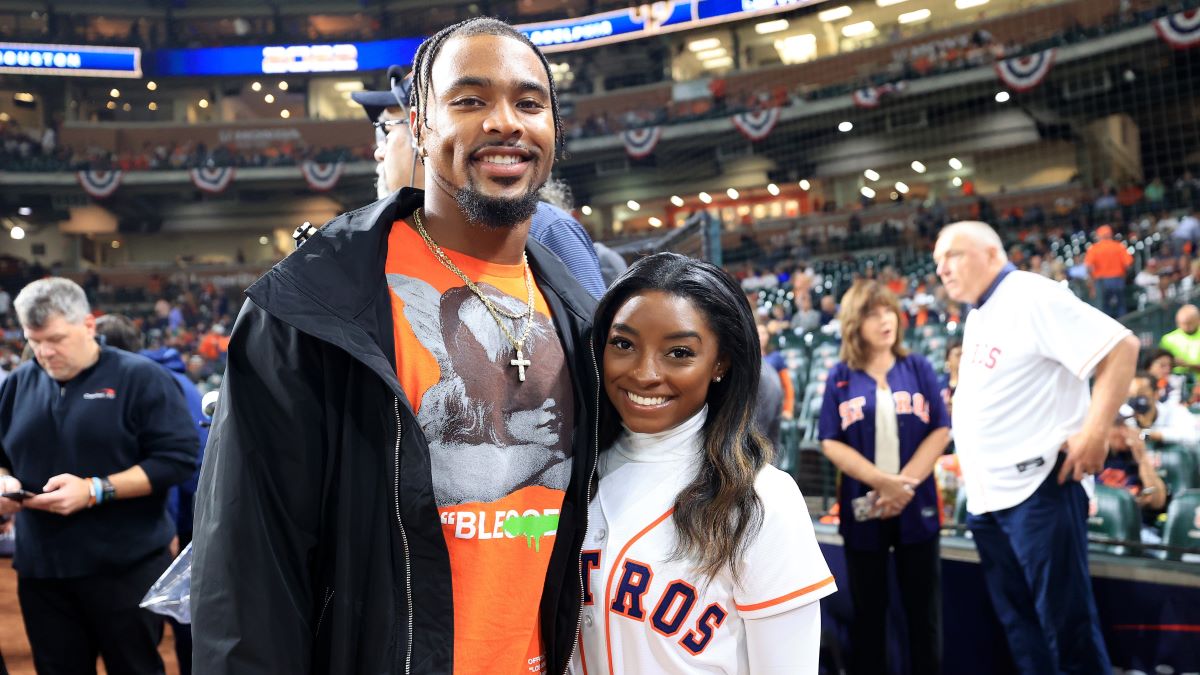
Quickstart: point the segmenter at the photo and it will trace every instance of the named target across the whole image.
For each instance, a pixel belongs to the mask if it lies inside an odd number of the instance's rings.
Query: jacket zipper
[[[407,675],[411,670],[413,635],[413,616],[410,555],[406,532],[401,516],[399,495],[400,481],[400,457],[402,429],[398,398],[394,398],[394,411],[396,423],[396,438],[394,450],[394,502],[396,519],[400,529],[404,552],[407,611],[408,640],[406,648],[404,673]]]
[[[326,593],[324,602],[319,617],[314,636],[315,637],[319,636],[323,620],[331,600],[335,593],[335,591],[328,587],[325,590]]]
[[[593,462],[587,478],[586,495],[586,500],[583,506],[585,514],[585,539],[588,531],[592,484],[592,479],[595,473],[598,463],[599,450],[598,446],[599,416],[600,408],[599,397],[601,393],[600,380],[600,375],[596,359],[594,345],[589,341],[588,347],[592,363],[595,380],[595,405],[593,422],[594,426],[593,445]],[[577,648],[581,648],[579,644],[581,632],[584,607],[584,591],[583,568],[580,561],[579,568],[579,593],[580,603],[577,618],[577,625],[571,649],[562,675],[566,675],[570,669],[570,663]]]

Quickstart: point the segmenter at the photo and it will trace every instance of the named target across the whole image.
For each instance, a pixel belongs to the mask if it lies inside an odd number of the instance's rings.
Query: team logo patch
[[[312,161],[304,161],[300,167],[304,178],[310,189],[317,191],[327,191],[333,189],[340,179],[344,170],[344,163],[339,162],[333,163],[320,163]]]
[[[780,118],[781,110],[777,107],[764,110],[747,112],[734,115],[731,119],[735,128],[751,141],[761,141],[769,135]]]
[[[235,167],[203,167],[190,169],[189,174],[194,185],[199,189],[207,193],[216,194],[224,191],[231,183],[235,176]]]
[[[661,137],[662,129],[658,126],[654,126],[624,131],[620,135],[626,151],[629,156],[634,159],[642,159],[652,154]]]
[[[85,400],[114,399],[116,398],[116,391],[112,388],[105,388],[92,392],[84,393],[82,397]]]
[[[78,181],[85,191],[94,199],[104,199],[110,196],[117,190],[121,183],[123,174],[121,171],[88,170],[76,172]]]
[[[1155,20],[1154,24],[1156,31],[1162,40],[1176,50],[1190,49],[1200,43],[1200,10],[1193,9],[1174,14]]]
[[[996,63],[995,68],[1000,79],[1010,88],[1019,92],[1029,91],[1037,87],[1046,77],[1054,63],[1056,51],[1053,47],[1038,53],[1004,60]]]

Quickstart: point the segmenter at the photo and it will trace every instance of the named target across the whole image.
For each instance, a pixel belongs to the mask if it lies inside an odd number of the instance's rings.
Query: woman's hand
[[[921,482],[908,476],[889,474],[883,474],[874,486],[880,497],[876,503],[876,508],[879,512],[881,520],[898,516],[913,498],[915,487]]]

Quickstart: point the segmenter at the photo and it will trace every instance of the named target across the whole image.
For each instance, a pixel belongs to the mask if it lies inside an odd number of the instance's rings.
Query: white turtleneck
[[[681,489],[694,479],[704,456],[704,427],[708,411],[706,406],[679,425],[657,434],[635,433],[626,428],[612,446],[602,453],[598,463],[599,489],[589,509],[589,525],[583,551],[590,601],[585,605],[581,628],[582,643],[572,662],[571,672],[580,675],[586,671],[589,675],[610,675],[623,672],[688,672],[702,670],[739,675],[815,675],[820,641],[820,604],[815,600],[835,590],[815,539],[804,502],[792,479],[770,466],[764,467],[755,484],[766,509],[760,539],[746,551],[742,585],[724,571],[709,581],[698,575],[689,561],[671,558],[677,541],[669,511]],[[685,579],[698,594],[693,605],[670,605],[687,616],[669,635],[650,625],[669,582]],[[613,603],[624,606],[615,593],[628,570],[626,564],[650,566],[649,588],[638,602],[646,615],[635,621],[614,611]],[[715,603],[729,612],[700,653],[690,653],[680,641],[687,635],[702,636],[703,612]],[[782,556],[788,564],[777,565]]]

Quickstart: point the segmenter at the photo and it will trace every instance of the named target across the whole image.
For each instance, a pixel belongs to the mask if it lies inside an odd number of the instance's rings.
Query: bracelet
[[[95,477],[90,478],[91,484],[91,495],[89,503],[89,507],[103,502],[103,496],[101,483],[99,478]]]
[[[117,499],[115,487],[107,477],[99,479],[102,491],[102,501],[109,501]]]

